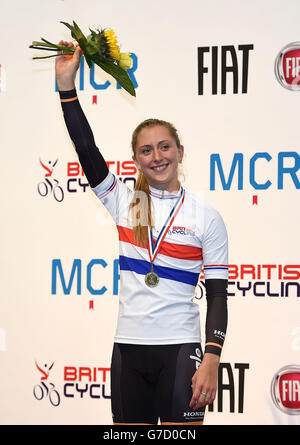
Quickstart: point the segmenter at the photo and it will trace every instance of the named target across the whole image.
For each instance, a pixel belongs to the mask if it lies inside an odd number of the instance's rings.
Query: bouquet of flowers
[[[73,20],[73,26],[65,22],[61,22],[71,30],[71,35],[78,43],[85,57],[87,64],[91,68],[93,62],[99,66],[105,71],[114,77],[126,91],[135,97],[135,90],[132,82],[126,70],[132,66],[132,59],[130,53],[121,53],[114,31],[112,29],[104,30],[106,29],[94,31],[90,29],[91,33],[86,37],[82,32],[78,25]],[[52,43],[41,37],[42,42],[33,41],[29,48],[58,52],[54,55],[37,57],[33,57],[33,59],[40,59],[44,58],[55,57],[62,54],[72,56],[76,48]]]

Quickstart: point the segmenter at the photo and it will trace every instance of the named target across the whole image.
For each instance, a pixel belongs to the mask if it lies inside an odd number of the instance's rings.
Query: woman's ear
[[[182,145],[180,145],[179,152],[179,163],[182,163],[182,161],[184,153],[184,146]]]

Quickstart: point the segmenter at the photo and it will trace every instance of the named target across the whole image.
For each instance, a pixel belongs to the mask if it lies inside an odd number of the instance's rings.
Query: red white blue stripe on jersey
[[[168,194],[160,193],[158,193],[150,189],[149,190],[150,197],[151,196],[161,199],[173,199],[178,197],[178,195],[177,194],[173,194],[168,192]]]
[[[161,266],[153,264],[153,271],[158,274],[160,278],[172,280],[191,285],[196,286],[199,278],[199,273],[195,273],[178,269],[174,269],[169,267]],[[121,255],[120,254],[119,261],[120,270],[126,270],[134,272],[138,274],[146,275],[150,271],[151,267],[151,263],[147,261],[139,259],[131,258]]]
[[[179,259],[199,261],[202,261],[202,249],[199,247],[191,246],[184,244],[184,245],[173,243],[171,243],[164,241],[161,245],[159,253],[163,255]],[[117,227],[119,234],[119,240],[125,242],[138,246],[138,247],[146,249],[146,248],[138,245],[135,241],[133,234],[133,230],[129,228],[117,225]]]
[[[193,246],[176,244],[163,241],[160,247],[159,254],[182,260],[202,261],[202,249],[198,247]],[[184,283],[191,285],[196,286],[199,278],[199,273],[192,272],[176,268],[157,265],[154,262],[153,269],[159,276],[159,277]],[[151,262],[141,259],[131,258],[125,255],[120,255],[119,262],[120,270],[125,270],[134,272],[138,274],[146,275],[151,270]],[[119,239],[120,241],[134,245],[142,249],[146,250],[146,248],[138,245],[135,241],[132,229],[118,225],[117,227],[119,234]]]
[[[205,265],[203,266],[204,270],[204,271],[213,270],[219,269],[220,270],[228,270],[228,265]]]
[[[111,192],[113,191],[117,184],[117,180],[115,176],[113,174],[113,179],[112,183],[102,194],[98,195],[99,199],[103,199],[105,197]]]

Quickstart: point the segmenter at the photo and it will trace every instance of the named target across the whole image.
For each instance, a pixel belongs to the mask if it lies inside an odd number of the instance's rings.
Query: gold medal
[[[151,271],[145,275],[145,282],[147,286],[152,288],[157,286],[159,282],[159,277],[157,273],[153,272],[153,263],[159,251],[163,241],[169,229],[181,207],[183,203],[185,195],[184,189],[181,186],[180,190],[180,194],[175,204],[171,210],[169,215],[158,236],[155,243],[154,243],[151,226],[148,225],[148,250],[150,259],[151,267]]]
[[[152,265],[151,270],[148,274],[146,274],[145,278],[145,282],[148,287],[156,287],[158,285],[159,281],[159,276],[154,272],[153,271],[153,267]]]
[[[150,287],[156,287],[158,285],[159,279],[158,275],[157,274],[153,272],[149,272],[145,277],[145,283]]]

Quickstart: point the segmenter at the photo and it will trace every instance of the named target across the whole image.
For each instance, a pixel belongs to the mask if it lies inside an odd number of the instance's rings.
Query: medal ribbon
[[[161,230],[154,246],[154,242],[153,238],[152,229],[148,227],[148,247],[150,262],[153,263],[158,253],[162,243],[170,227],[178,213],[184,201],[185,195],[185,191],[181,186],[181,192],[179,197],[177,201],[171,211],[166,221]]]

